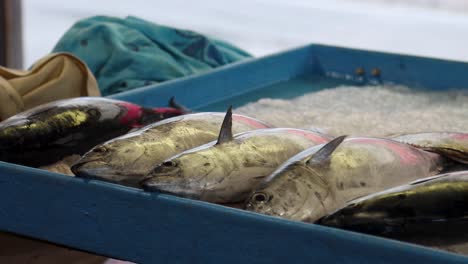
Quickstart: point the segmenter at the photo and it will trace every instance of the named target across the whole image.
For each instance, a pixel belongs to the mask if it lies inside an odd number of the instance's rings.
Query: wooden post
[[[0,0],[0,65],[12,68],[21,69],[23,60],[22,33],[22,29],[21,0]]]

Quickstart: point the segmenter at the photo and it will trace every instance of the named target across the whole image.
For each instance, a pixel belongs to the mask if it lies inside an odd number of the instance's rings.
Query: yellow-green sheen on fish
[[[216,139],[224,117],[224,113],[206,112],[204,113],[190,114],[172,118],[153,124],[129,134],[116,138],[96,147],[84,155],[80,161],[72,167],[72,171],[79,177],[92,178],[133,186],[137,186],[142,177],[148,174],[154,166],[161,163],[168,158],[186,150],[202,145]],[[270,126],[260,121],[246,116],[233,114],[233,130],[237,133]]]
[[[426,152],[402,143],[387,139],[373,138],[349,138],[339,137],[324,145],[314,147],[294,156],[258,185],[246,203],[246,209],[264,214],[302,221],[314,221],[345,204],[350,199],[399,185],[409,181],[436,174],[441,170],[444,160],[437,154]]]
[[[468,171],[459,171],[422,179],[414,182],[356,199],[349,202],[343,207],[319,220],[317,223],[324,225],[366,233],[385,236],[401,240],[439,248],[459,253],[468,254]]]
[[[142,186],[145,190],[166,192],[196,199],[219,203],[230,203],[243,201],[255,185],[263,178],[275,170],[279,165],[290,157],[307,148],[328,141],[328,137],[322,134],[304,130],[288,128],[264,129],[242,133],[233,137],[228,125],[224,122],[218,140],[180,154],[175,156],[156,167],[142,182]]]
[[[411,228],[417,227],[408,224],[421,225],[426,225],[426,228],[430,228],[432,222],[440,222],[454,220],[461,220],[466,218],[466,222],[468,225],[468,171],[459,171],[426,178],[380,192],[368,195],[348,202],[344,207],[321,219],[320,223],[325,225],[383,234],[412,232]],[[468,233],[467,238],[466,242],[468,242]]]
[[[185,114],[186,108],[148,108],[139,106],[135,104],[123,101],[98,97],[80,97],[53,101],[14,115],[0,123],[0,161],[35,167],[39,167],[55,163],[71,155],[81,155],[88,151],[95,146],[115,137],[123,135],[136,127],[140,127],[169,117]]]

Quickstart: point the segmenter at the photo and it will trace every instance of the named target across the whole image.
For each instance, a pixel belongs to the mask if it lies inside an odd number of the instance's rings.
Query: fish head
[[[322,214],[324,210],[324,199],[328,199],[329,193],[327,186],[320,180],[319,175],[309,169],[304,161],[297,161],[276,172],[259,185],[246,202],[245,209],[259,213],[295,220],[304,221]]]
[[[144,166],[145,150],[145,146],[129,140],[118,140],[116,141],[110,141],[95,147],[85,154],[83,156],[80,160],[71,167],[72,172],[78,177],[97,179],[130,186],[138,186],[139,180],[149,172],[152,167],[148,166]]]
[[[223,170],[223,163],[217,157],[216,152],[216,148],[207,148],[209,149],[198,151],[196,149],[184,152],[174,157],[169,159],[158,165],[140,182],[141,187],[146,190],[151,191],[157,191],[171,193],[190,198],[201,199],[205,191],[209,191],[212,186],[220,181],[220,176],[224,175]]]
[[[315,146],[299,153],[291,158],[287,161],[273,173],[260,183],[247,201],[245,207],[248,210],[269,215],[276,216],[293,220],[306,221],[313,221],[326,214],[329,204],[333,202],[335,198],[329,184],[327,177],[330,159],[333,152],[344,140],[346,136],[340,136],[325,144]]]
[[[180,165],[181,163],[176,159],[171,160],[167,160],[162,163],[154,168],[148,176],[144,177],[140,184],[143,189],[151,191],[157,191],[177,194],[181,192],[186,193],[189,188],[189,180],[185,177],[184,172]]]

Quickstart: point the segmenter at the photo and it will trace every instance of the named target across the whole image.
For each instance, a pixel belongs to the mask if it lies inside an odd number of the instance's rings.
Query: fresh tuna
[[[137,186],[142,177],[148,174],[158,164],[171,157],[184,151],[207,143],[217,138],[225,113],[204,112],[176,117],[152,124],[142,129],[114,139],[96,147],[84,155],[81,160],[72,167],[72,171],[79,177],[92,178],[132,186]],[[260,121],[246,116],[233,114],[233,129],[235,133],[268,127],[270,126]]]
[[[155,167],[142,182],[143,188],[150,191],[162,191],[186,197],[219,203],[230,203],[243,201],[256,184],[275,170],[280,164],[299,152],[309,147],[327,142],[330,138],[322,134],[304,130],[288,128],[264,129],[242,133],[234,136],[231,129],[231,117],[228,112],[224,121],[217,141],[214,141],[194,149],[186,151],[167,160]]]
[[[376,138],[350,138],[338,137],[327,144],[309,149],[293,157],[268,177],[262,181],[251,195],[246,204],[246,209],[269,215],[302,221],[314,221],[344,205],[348,200],[374,192],[384,190],[417,179],[437,174],[444,164],[444,159],[437,154],[424,151],[393,140]]]
[[[104,98],[83,97],[57,101],[39,106],[11,117],[0,123],[0,160],[35,167],[41,166],[56,162],[67,156],[75,154],[82,154],[89,150],[96,145],[115,137],[126,133],[130,130],[165,118],[183,114],[183,110],[172,108],[145,108],[132,103]]]
[[[316,223],[334,227],[384,236],[452,251],[459,253],[468,254],[468,170],[435,176],[419,180],[414,182],[350,201],[344,207],[321,219]]]

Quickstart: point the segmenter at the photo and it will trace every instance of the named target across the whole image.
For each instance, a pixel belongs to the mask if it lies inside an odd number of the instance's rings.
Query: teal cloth
[[[68,30],[55,46],[52,52],[69,52],[77,56],[85,62],[94,74],[98,82],[102,95],[108,95],[193,74],[202,72],[249,57],[249,54],[225,42],[207,37],[191,31],[177,29],[155,24],[135,17],[128,17],[124,19],[102,16],[96,16],[79,21]]]

